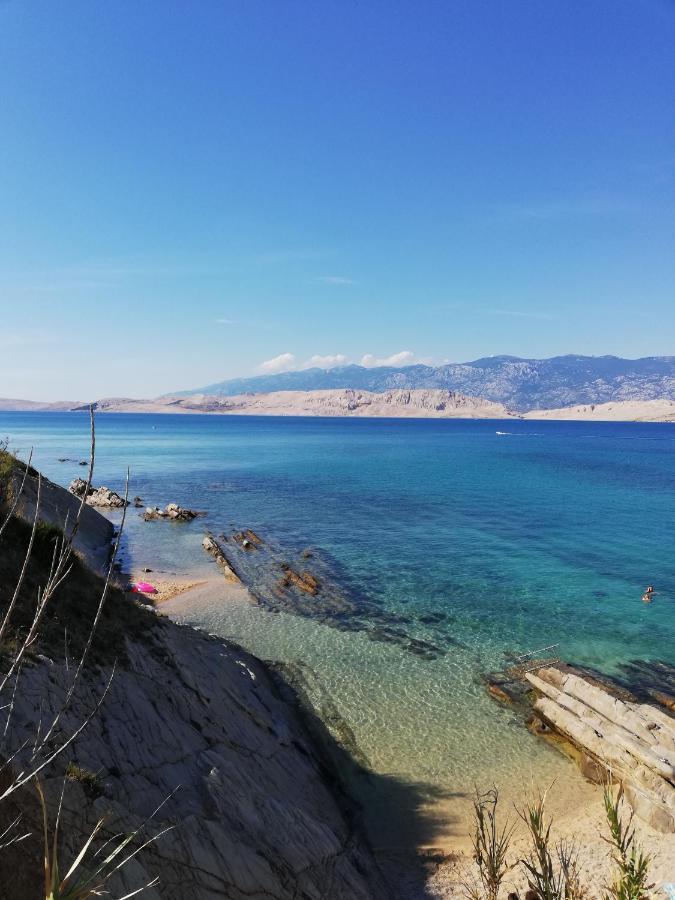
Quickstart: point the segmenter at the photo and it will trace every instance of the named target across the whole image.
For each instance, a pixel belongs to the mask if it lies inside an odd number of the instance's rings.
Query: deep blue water
[[[250,526],[295,550],[312,544],[329,554],[347,584],[381,607],[416,617],[440,610],[447,617],[441,626],[415,625],[419,636],[433,638],[439,626],[455,644],[444,659],[429,663],[406,655],[400,648],[365,642],[362,637],[262,613],[204,613],[205,622],[267,656],[308,661],[334,694],[376,768],[422,773],[431,781],[452,784],[477,768],[495,766],[495,753],[534,753],[530,737],[514,737],[506,715],[483,697],[475,679],[483,672],[502,667],[506,650],[523,652],[556,643],[561,657],[611,670],[632,658],[675,660],[675,427],[671,424],[279,418],[108,414],[98,416],[96,482],[120,489],[127,464],[131,469],[131,493],[154,505],[173,501],[207,511],[207,518],[184,526],[143,522],[132,509],[128,531],[133,562],[180,572],[205,564],[200,542],[204,527]],[[83,471],[74,463],[57,463],[57,457],[86,458],[88,445],[88,417],[74,413],[0,414],[0,430],[23,455],[32,444],[36,466],[64,485]],[[488,720],[496,742],[467,755],[466,746],[482,734]],[[643,588],[653,582],[659,594],[651,605],[641,603]]]
[[[97,422],[98,451],[95,480],[120,489],[127,464],[131,469],[131,491],[149,503],[174,501],[208,511],[207,526],[221,528],[230,521],[272,533],[292,547],[317,545],[334,556],[359,588],[385,606],[451,613],[456,637],[479,628],[489,643],[518,647],[559,642],[565,654],[585,663],[605,664],[628,657],[675,653],[675,430],[670,424],[272,418],[187,416],[99,415]],[[65,484],[82,470],[75,464],[56,462],[57,456],[87,457],[88,425],[82,413],[0,414],[0,433],[23,452],[33,444],[37,464],[51,477]],[[165,545],[166,563],[189,566],[202,529],[139,529],[133,515],[129,532]],[[658,586],[658,600],[646,608],[639,600],[648,581]]]

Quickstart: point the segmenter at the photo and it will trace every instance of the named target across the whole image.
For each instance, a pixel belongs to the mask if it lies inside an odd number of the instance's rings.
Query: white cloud
[[[347,277],[334,275],[328,275],[324,276],[320,276],[317,280],[322,283],[334,285],[353,285],[355,282],[351,279]]]
[[[263,362],[257,367],[259,371],[268,374],[275,374],[292,370],[296,364],[296,358],[294,354],[287,352],[279,355],[273,358]]]
[[[404,350],[384,358],[377,358],[371,354],[365,354],[361,360],[361,365],[367,368],[384,366],[399,367],[412,364],[415,358],[413,353],[408,350]]]
[[[216,324],[227,326],[230,326],[235,324],[234,320],[233,320],[226,318],[219,318],[217,319],[216,320]]]
[[[347,363],[348,359],[346,355],[340,353],[332,355],[313,355],[303,364],[302,368],[309,368],[316,367],[326,369],[332,368],[337,366],[341,366]]]

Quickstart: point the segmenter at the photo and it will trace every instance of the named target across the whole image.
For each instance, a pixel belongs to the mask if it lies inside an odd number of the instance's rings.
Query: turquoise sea
[[[633,659],[675,661],[675,427],[669,424],[333,419],[99,414],[95,481],[120,490],[127,464],[131,471],[131,491],[152,506],[175,501],[207,512],[191,524],[144,523],[132,507],[127,528],[126,563],[181,574],[211,567],[200,546],[204,528],[249,527],[292,552],[315,547],[356,601],[394,617],[407,636],[441,648],[435,659],[419,657],[398,644],[370,640],[367,631],[344,631],[316,621],[236,603],[184,600],[180,611],[189,621],[234,639],[262,657],[301,665],[318,712],[331,710],[347,727],[376,778],[355,780],[357,793],[386,820],[398,786],[415,784],[427,820],[420,841],[441,843],[463,817],[462,797],[477,784],[513,785],[515,775],[538,783],[555,777],[563,797],[588,790],[569,762],[528,733],[509,709],[501,708],[486,696],[480,675],[504,667],[506,653],[522,653],[553,645],[562,658],[612,672]],[[25,456],[33,445],[35,465],[62,485],[83,472],[76,462],[88,454],[88,418],[79,413],[1,413],[0,434]],[[651,606],[640,601],[648,582],[659,592]],[[381,843],[398,840],[381,824]]]

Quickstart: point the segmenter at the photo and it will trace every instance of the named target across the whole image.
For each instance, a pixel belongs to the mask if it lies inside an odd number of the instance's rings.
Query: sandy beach
[[[130,578],[130,582],[148,582],[155,587],[157,593],[139,593],[139,597],[145,597],[155,605],[159,605],[197,588],[205,586],[209,581],[201,579],[201,580],[185,577],[168,578],[164,575],[159,578],[154,578],[153,573],[141,572],[134,572]]]
[[[575,843],[578,848],[578,862],[582,880],[593,898],[601,896],[603,887],[611,878],[613,873],[612,850],[606,842],[608,835],[601,788],[596,787],[592,801],[577,809],[570,809],[568,815],[556,819],[552,831],[553,842]],[[655,896],[666,898],[671,896],[662,885],[675,882],[675,834],[665,835],[656,832],[636,818],[634,822],[637,842],[653,859],[649,870],[656,887]],[[468,850],[464,849],[457,858],[441,864],[428,881],[428,891],[433,900],[448,900],[467,896],[463,885],[477,873]],[[526,873],[521,865],[507,875],[504,885],[507,891],[517,891],[522,897],[527,887]],[[512,845],[511,860],[527,855],[530,845],[524,832],[525,826],[519,822]],[[507,809],[501,811],[513,821],[517,821],[516,811]],[[555,784],[551,789],[552,807],[555,801]]]

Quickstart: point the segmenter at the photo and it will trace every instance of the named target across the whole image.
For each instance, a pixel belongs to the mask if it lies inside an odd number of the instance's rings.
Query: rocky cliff
[[[287,391],[230,396],[198,395],[166,397],[155,400],[107,399],[98,401],[95,405],[97,412],[134,412],[201,413],[249,415],[420,418],[508,418],[513,416],[502,404],[448,390],[392,390],[379,393],[357,390],[345,389],[341,390]]]
[[[266,666],[232,644],[175,624],[115,589],[108,598],[104,635],[64,721],[66,730],[76,727],[96,704],[110,675],[113,656],[119,664],[102,707],[65,758],[46,772],[47,794],[57,797],[67,761],[75,775],[66,781],[62,853],[66,857],[80,845],[87,826],[107,814],[106,834],[130,831],[149,819],[143,837],[168,827],[172,829],[120,872],[119,893],[136,888],[158,874],[161,883],[143,895],[150,898],[260,900],[355,900],[390,896],[367,844],[360,838],[339,788],[336,774],[311,738],[285,687]],[[77,654],[78,628],[87,628],[98,600],[96,577],[77,563],[55,599],[50,645],[40,646],[25,669],[14,705],[11,738],[13,747],[34,740],[36,724],[60,706],[72,675],[72,656]],[[39,821],[27,795],[18,805],[34,835],[0,857],[0,880],[5,896],[25,900],[37,895],[40,867]],[[73,496],[47,481],[50,522],[72,506]],[[18,569],[29,528],[19,521],[3,537],[3,552],[15,546]],[[96,545],[108,522],[89,506],[80,531]],[[0,609],[7,604],[14,575],[6,554],[0,564]],[[0,803],[0,824],[15,812],[16,803]],[[81,602],[77,616],[67,614],[75,590]],[[33,565],[49,565],[49,554],[41,550]],[[67,632],[65,641],[53,639],[60,629]],[[34,572],[33,587],[40,581],[40,572]]]
[[[445,390],[395,390],[377,393],[347,389],[330,391],[282,392],[221,398],[208,396],[196,398],[188,398],[178,401],[184,409],[250,414],[321,416],[409,417],[464,418],[506,418],[511,416],[501,404]]]

